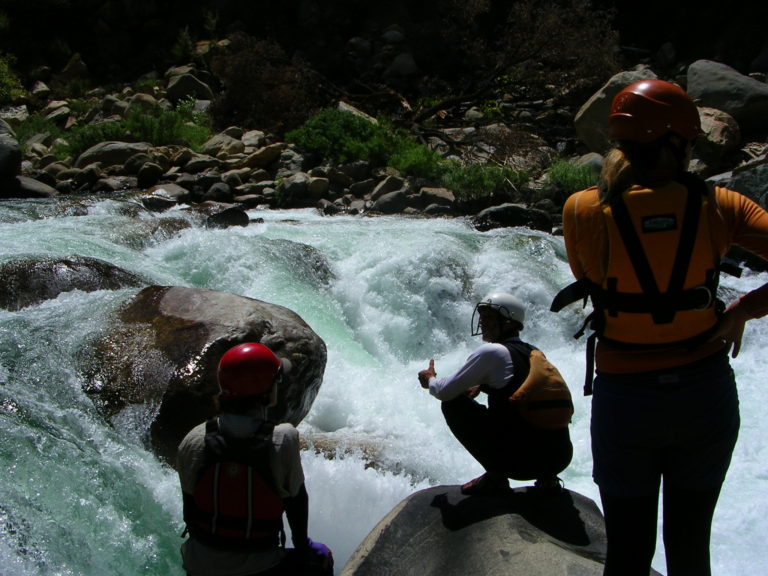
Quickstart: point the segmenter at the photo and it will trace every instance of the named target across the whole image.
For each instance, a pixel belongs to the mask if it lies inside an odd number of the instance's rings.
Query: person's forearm
[[[741,297],[735,304],[744,315],[751,319],[760,318],[768,314],[768,284],[766,284],[748,293]]]
[[[295,548],[303,548],[307,546],[308,528],[308,496],[304,483],[295,497],[283,498],[285,512],[291,531],[293,544]]]

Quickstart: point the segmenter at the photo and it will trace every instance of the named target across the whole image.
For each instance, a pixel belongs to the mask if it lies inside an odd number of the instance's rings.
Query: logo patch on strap
[[[677,223],[677,219],[675,214],[666,214],[662,215],[645,216],[642,221],[642,229],[643,233],[651,233],[676,230],[678,228]]]

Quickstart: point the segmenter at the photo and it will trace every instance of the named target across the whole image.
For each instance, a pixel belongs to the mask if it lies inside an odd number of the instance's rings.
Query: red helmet
[[[260,395],[270,391],[275,383],[281,371],[281,362],[270,349],[259,343],[243,343],[229,349],[222,357],[218,366],[218,379],[222,398],[233,398]]]
[[[677,85],[661,80],[643,80],[629,85],[619,92],[613,100],[608,123],[608,136],[610,140],[629,140],[639,142],[650,142],[670,132],[677,134],[688,140],[692,140],[701,133],[701,125],[697,107],[688,94]]]

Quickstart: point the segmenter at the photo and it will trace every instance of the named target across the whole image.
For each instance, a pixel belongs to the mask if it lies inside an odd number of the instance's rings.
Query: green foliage
[[[432,179],[451,189],[462,199],[474,199],[523,185],[529,180],[527,175],[504,166],[473,164],[464,166],[460,162],[443,160],[437,152],[419,143],[406,132],[395,128],[389,123],[382,121],[375,123],[351,113],[332,109],[328,109],[311,118],[301,127],[288,133],[285,138],[306,152],[315,154],[324,159],[342,163],[357,160],[365,160],[377,165],[386,165],[405,175]]]
[[[400,140],[400,145],[391,156],[389,159],[389,165],[405,175],[434,179],[438,177],[441,171],[441,167],[444,162],[438,153],[424,145],[419,144],[412,139]]]
[[[587,165],[577,165],[567,160],[561,159],[554,163],[547,171],[547,180],[546,187],[551,191],[555,191],[566,197],[575,192],[594,186],[597,182],[598,177],[593,169]]]
[[[397,129],[386,121],[374,122],[352,113],[333,109],[327,109],[312,117],[300,127],[286,134],[286,140],[293,143],[306,152],[314,154],[321,158],[340,163],[362,160],[381,166],[388,165],[407,175],[431,178],[438,174],[441,160],[438,154],[417,142],[404,131]]]
[[[40,134],[49,134],[53,139],[58,138],[62,135],[62,131],[57,124],[40,114],[32,114],[15,129],[16,136],[22,149],[26,149],[27,141],[33,136]]]
[[[23,86],[17,76],[12,72],[11,67],[13,63],[13,56],[0,54],[0,105],[11,103],[24,94]]]
[[[76,156],[92,146],[105,141],[122,140],[126,138],[126,130],[122,122],[118,121],[107,121],[94,124],[87,124],[82,126],[74,127],[65,135],[66,145],[60,152],[66,155]]]
[[[179,29],[176,41],[170,51],[174,63],[182,63],[192,61],[194,58],[194,42],[188,26],[183,28]]]
[[[52,152],[59,157],[76,156],[92,146],[105,141],[117,140],[130,141],[144,141],[159,146],[171,144],[185,145],[198,152],[211,135],[207,114],[194,110],[194,100],[179,102],[175,110],[159,110],[155,113],[137,112],[130,113],[124,120],[113,120],[73,127],[65,132],[54,123],[40,115],[33,115],[20,125],[16,132],[22,146],[35,134],[48,133],[56,138],[60,137],[67,143]]]
[[[128,114],[122,124],[126,133],[136,140],[149,142],[158,146],[174,144],[184,145],[198,151],[210,137],[211,133],[207,125],[207,118],[203,115],[194,111],[194,101],[188,100],[178,104],[176,109],[171,111],[161,110],[153,115],[138,111]]]
[[[286,141],[293,143],[303,150],[323,158],[342,163],[354,160],[365,160],[374,161],[379,158],[382,153],[381,146],[381,139],[377,133],[378,129],[375,123],[354,114],[333,109],[327,109],[312,117],[300,127],[286,134]]]
[[[442,185],[452,190],[458,199],[465,201],[480,198],[494,194],[510,188],[517,188],[527,183],[529,176],[523,171],[517,171],[507,166],[500,166],[488,164],[475,164],[463,165],[456,161],[445,162],[441,178]]]

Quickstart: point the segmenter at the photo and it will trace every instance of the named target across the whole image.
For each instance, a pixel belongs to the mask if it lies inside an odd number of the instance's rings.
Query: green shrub
[[[28,140],[33,136],[45,133],[50,134],[53,138],[57,138],[62,135],[62,131],[60,127],[50,120],[41,115],[36,113],[31,115],[18,126],[15,131],[20,146],[24,149]]]
[[[286,140],[295,144],[304,151],[335,162],[344,163],[355,160],[372,160],[382,154],[380,136],[376,134],[377,130],[377,125],[370,121],[354,114],[333,109],[327,109],[312,117],[300,127],[287,133]]]
[[[286,134],[287,141],[295,144],[304,151],[334,162],[343,163],[359,160],[367,161],[375,165],[383,166],[388,165],[405,175],[433,178],[439,173],[440,157],[437,153],[413,139],[403,130],[397,129],[386,121],[373,122],[355,114],[334,109],[326,109],[311,118],[300,127]]]
[[[67,145],[61,150],[56,152],[57,157],[63,153],[65,155],[77,156],[90,147],[105,141],[120,140],[126,139],[127,132],[122,121],[106,121],[99,123],[73,127],[71,130],[63,135]]]
[[[488,164],[476,164],[464,165],[455,161],[445,161],[437,152],[418,142],[405,131],[396,128],[384,120],[375,123],[354,114],[334,109],[327,109],[311,118],[299,128],[288,133],[285,138],[305,152],[314,154],[323,159],[342,163],[358,160],[365,160],[375,165],[392,167],[403,175],[431,179],[453,190],[460,199],[465,200],[479,198],[523,185],[529,180],[527,174],[507,167]]]
[[[451,189],[459,200],[466,201],[481,198],[510,189],[517,188],[527,183],[529,179],[528,175],[523,171],[517,171],[509,167],[489,164],[475,164],[463,165],[456,161],[445,162],[441,178],[442,185]]]
[[[23,87],[17,76],[12,72],[11,67],[13,63],[13,56],[0,54],[0,105],[10,104],[25,93]]]
[[[175,144],[186,146],[198,152],[211,135],[205,113],[194,112],[194,101],[183,101],[173,110],[159,110],[154,113],[138,111],[129,113],[126,118],[119,121],[109,121],[75,127],[65,136],[68,143],[66,153],[76,156],[92,146],[101,142],[111,140],[143,141],[158,146]]]
[[[593,169],[587,165],[577,165],[570,161],[562,159],[557,161],[547,170],[546,177],[546,189],[550,192],[556,192],[566,197],[575,192],[594,186],[597,182],[598,177]]]
[[[432,179],[436,179],[439,175],[445,163],[439,154],[428,147],[420,144],[412,140],[401,141],[400,145],[391,156],[389,160],[389,165],[405,175]]]

